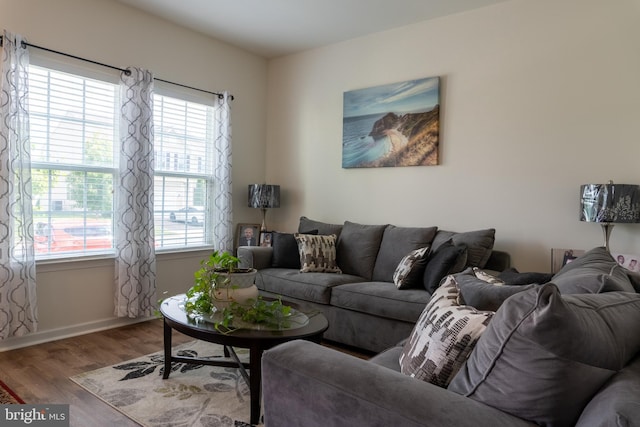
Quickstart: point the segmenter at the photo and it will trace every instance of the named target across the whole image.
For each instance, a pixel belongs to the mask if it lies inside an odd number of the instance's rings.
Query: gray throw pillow
[[[634,292],[634,288],[628,276],[628,271],[618,264],[609,252],[603,247],[596,247],[567,264],[557,273],[553,277],[551,281],[556,284],[563,294],[596,293],[615,291]]]
[[[272,260],[271,267],[278,268],[284,268],[299,269],[301,268],[299,251],[297,243],[293,233],[288,233],[272,232]],[[317,235],[319,230],[311,230],[300,234],[306,234]]]
[[[443,243],[450,240],[455,245],[465,245],[468,252],[466,266],[473,267],[484,268],[491,255],[495,240],[495,229],[486,229],[460,233],[442,230],[437,232],[432,245],[432,250],[436,250]]]
[[[465,246],[456,246],[449,242],[444,242],[436,251],[429,254],[423,277],[423,284],[425,288],[429,293],[433,294],[440,285],[442,279],[451,274],[457,273],[463,270],[466,263],[467,255],[467,250]]]
[[[372,279],[373,270],[386,225],[364,225],[346,221],[342,227],[342,231],[338,240],[336,252],[338,265],[343,273],[363,277],[368,280]]]
[[[499,273],[497,277],[507,285],[516,285],[539,284],[550,282],[554,275],[553,273],[534,272],[520,272],[514,268],[510,268]]]
[[[625,366],[640,349],[640,335],[636,332],[640,321],[640,295],[635,293],[613,292],[597,294],[562,295],[555,284],[547,283],[516,294],[506,300],[481,337],[466,363],[451,382],[448,389],[516,416],[542,425],[555,426],[571,426],[575,424],[585,406],[606,381]]]
[[[373,272],[372,280],[379,281],[389,282],[393,281],[393,275],[400,261],[405,255],[414,250],[425,247],[430,246],[436,233],[437,227],[427,227],[423,228],[415,227],[397,227],[389,224],[384,231],[382,240],[375,264]]]
[[[470,267],[464,271],[455,275],[460,292],[460,304],[471,306],[479,310],[497,311],[506,299],[517,293],[524,291],[536,286],[534,284],[518,286],[507,285],[497,278],[482,273],[479,269]],[[488,280],[487,276],[493,278]]]

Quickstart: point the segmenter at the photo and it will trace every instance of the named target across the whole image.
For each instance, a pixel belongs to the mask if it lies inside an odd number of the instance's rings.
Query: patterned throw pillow
[[[435,291],[416,324],[409,338],[406,342],[399,360],[402,373],[432,383],[441,387],[447,387],[473,349],[481,335],[487,327],[494,313],[489,311],[480,311],[468,306],[461,306],[457,304],[460,292],[456,284],[455,276],[451,275],[446,277],[441,286]]]
[[[312,235],[295,233],[294,236],[298,245],[298,249],[300,256],[300,261],[301,267],[300,272],[317,272],[342,273],[336,262],[336,235]]]
[[[427,262],[427,256],[430,246],[426,246],[412,251],[403,258],[398,265],[393,275],[393,281],[398,289],[405,289],[422,286],[422,278]]]
[[[475,267],[473,267],[472,271],[477,278],[483,281],[491,284],[500,286],[505,285],[505,282],[495,276],[492,275],[486,272],[479,268]]]

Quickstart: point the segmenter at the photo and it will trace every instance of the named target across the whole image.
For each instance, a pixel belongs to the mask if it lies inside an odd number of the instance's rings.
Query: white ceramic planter
[[[255,283],[255,277],[257,273],[256,268],[246,272],[235,272],[230,275],[230,280],[226,281],[229,277],[229,273],[219,273],[220,277],[218,278],[216,287],[212,292],[212,296],[213,304],[217,309],[221,310],[228,306],[231,302],[236,302],[240,304],[244,304],[251,300],[257,300],[259,293]]]

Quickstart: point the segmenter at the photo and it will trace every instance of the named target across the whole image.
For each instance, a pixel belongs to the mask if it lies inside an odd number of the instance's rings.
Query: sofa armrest
[[[430,426],[473,426],[484,425],[512,427],[535,425],[528,422],[447,390],[364,360],[310,342],[298,340],[279,345],[265,352],[262,359],[262,383],[265,427],[292,426],[318,427],[347,426],[401,426],[405,427]]]
[[[237,255],[240,260],[239,268],[256,268],[258,270],[271,267],[273,248],[271,247],[249,246],[241,246],[237,248]]]

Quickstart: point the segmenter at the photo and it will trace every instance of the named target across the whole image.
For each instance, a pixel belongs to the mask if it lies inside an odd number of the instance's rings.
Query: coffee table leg
[[[250,403],[251,407],[250,416],[250,423],[253,425],[259,423],[260,415],[261,411],[260,407],[261,391],[261,359],[263,351],[260,347],[255,345],[250,348],[250,367],[249,365],[250,373]]]
[[[171,371],[171,351],[172,331],[171,327],[167,325],[166,321],[164,321],[164,364],[163,379],[167,379]]]

